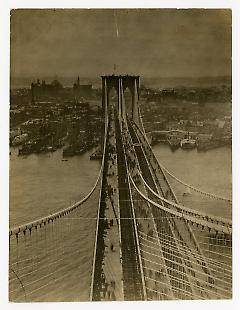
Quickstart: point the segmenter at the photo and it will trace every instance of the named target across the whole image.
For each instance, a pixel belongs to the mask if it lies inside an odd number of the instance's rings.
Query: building
[[[62,94],[63,90],[63,86],[61,84],[58,80],[54,80],[49,84],[46,83],[43,79],[41,83],[39,79],[38,79],[36,83],[32,82],[31,86],[31,90],[32,102],[41,100],[46,98],[53,97],[58,97]]]
[[[76,82],[73,85],[73,92],[74,96],[76,99],[85,98],[90,98],[92,95],[92,84],[88,84],[82,85],[80,83],[80,78],[78,77]]]

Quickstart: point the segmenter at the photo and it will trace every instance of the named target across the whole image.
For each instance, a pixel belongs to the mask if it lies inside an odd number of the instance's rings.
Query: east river
[[[67,161],[62,161],[62,150],[52,153],[37,155],[33,154],[28,156],[17,156],[17,149],[11,149],[10,164],[10,226],[21,224],[32,220],[64,208],[72,203],[77,201],[90,191],[94,184],[100,168],[100,161],[89,160],[89,153],[79,156],[70,157]],[[229,198],[231,197],[231,149],[223,147],[205,152],[197,152],[197,150],[188,151],[179,149],[174,152],[167,146],[163,145],[155,145],[153,150],[160,163],[161,163],[177,177],[185,182],[205,191]],[[231,213],[228,208],[227,210],[211,209],[212,213],[222,216],[229,217]],[[180,188],[177,194],[181,195]]]
[[[79,200],[85,196],[92,188],[99,173],[100,166],[100,162],[89,159],[90,152],[80,156],[68,158],[68,161],[62,161],[62,151],[59,150],[53,153],[24,156],[17,156],[17,148],[11,149],[10,164],[10,227],[22,224],[62,209]],[[199,188],[204,191],[213,193],[224,197],[231,198],[231,149],[223,147],[205,152],[198,152],[195,150],[188,151],[179,149],[173,153],[167,145],[155,145],[153,150],[158,160],[175,175],[186,183]],[[79,300],[88,300],[89,288],[91,273],[92,256],[94,239],[93,225],[89,225],[88,221],[81,221],[81,235],[78,239],[79,247],[81,250],[81,256],[71,257],[71,261],[80,259],[78,275],[82,280],[76,279],[76,284],[79,294]],[[218,200],[206,198],[203,202],[198,199],[201,195],[199,197],[192,192],[185,196],[186,188],[178,184],[174,181],[172,184],[180,201],[190,207],[219,216],[231,218],[231,206]],[[54,294],[52,300],[58,300]]]

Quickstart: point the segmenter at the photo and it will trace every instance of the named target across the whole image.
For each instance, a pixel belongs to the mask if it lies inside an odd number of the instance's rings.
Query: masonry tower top
[[[113,87],[116,91],[118,98],[118,112],[120,118],[125,118],[127,113],[129,118],[133,120],[139,125],[138,103],[139,99],[140,77],[137,75],[111,75],[102,75],[102,106],[104,112],[109,106],[109,94]],[[131,105],[127,110],[124,93],[127,89],[130,91],[132,100],[131,101]]]

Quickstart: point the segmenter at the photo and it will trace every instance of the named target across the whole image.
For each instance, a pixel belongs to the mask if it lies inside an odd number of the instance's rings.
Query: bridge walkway
[[[119,196],[120,216],[121,236],[122,244],[122,265],[123,271],[124,293],[124,300],[143,300],[143,289],[141,277],[141,274],[138,257],[136,239],[131,202],[130,197],[130,189],[127,176],[127,169],[123,145],[120,125],[117,113],[115,113],[115,126],[116,134],[117,148],[118,178]]]
[[[173,299],[173,295],[170,282],[166,268],[165,262],[160,242],[156,242],[154,245],[154,249],[149,252],[149,245],[145,242],[151,235],[151,231],[157,239],[157,228],[151,210],[151,206],[147,203],[141,197],[136,191],[132,185],[131,186],[132,199],[136,217],[140,248],[141,252],[142,261],[147,298],[147,300],[166,300]],[[137,182],[137,173],[136,168],[139,164],[135,155],[133,146],[128,143],[131,138],[126,128],[123,131],[123,136],[129,172],[133,179]],[[143,192],[146,190],[143,183],[138,182],[139,189]],[[144,233],[145,240],[141,237]]]
[[[97,227],[95,248],[96,254],[93,263],[91,290],[90,299],[94,301],[123,300],[123,293],[121,251],[121,243],[119,221],[118,194],[117,165],[116,146],[116,142],[114,120],[112,113],[108,114],[108,121],[105,133],[105,140],[104,155],[103,159],[104,163],[104,167],[102,176],[101,193],[99,203],[99,218]]]
[[[124,300],[123,291],[121,255],[121,244],[120,231],[118,197],[117,163],[116,145],[115,128],[113,115],[110,111],[109,130],[107,142],[108,150],[109,150],[108,155],[106,174],[106,192],[107,192],[105,200],[106,206],[105,214],[107,226],[106,233],[104,237],[105,247],[103,262],[103,267],[104,285],[101,300],[115,300],[120,301]]]

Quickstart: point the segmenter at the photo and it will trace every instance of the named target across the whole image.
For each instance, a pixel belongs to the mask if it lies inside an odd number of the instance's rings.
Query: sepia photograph
[[[174,300],[232,300],[232,10],[225,8],[214,9],[198,8],[178,9],[174,8],[134,9],[16,9],[10,11],[10,94],[9,123],[9,247],[8,300],[15,303],[45,302],[126,301],[159,301]]]

